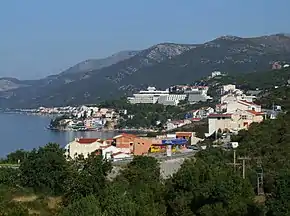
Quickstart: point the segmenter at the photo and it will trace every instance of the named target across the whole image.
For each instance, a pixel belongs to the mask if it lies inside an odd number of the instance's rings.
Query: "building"
[[[84,158],[87,158],[89,155],[98,150],[101,149],[102,146],[106,146],[107,144],[100,139],[98,138],[77,138],[65,146],[65,155],[73,159],[79,156],[79,155],[83,155]]]
[[[208,137],[215,133],[216,132],[220,131],[219,130],[223,131],[226,129],[232,128],[231,127],[232,122],[231,115],[232,114],[220,114],[214,113],[216,114],[210,114],[208,117],[208,133],[205,134],[206,137]]]
[[[238,92],[238,94],[237,91],[234,93],[228,93],[224,95],[221,96],[221,101],[220,99],[221,104],[234,102],[240,100],[246,101],[249,102],[253,102],[256,97],[257,96],[247,95],[243,94],[242,92]]]
[[[133,94],[133,97],[128,97],[128,101],[132,104],[146,103],[153,104],[157,103],[159,98],[161,95],[165,95],[165,96],[169,95],[169,90],[161,91],[163,90],[156,90],[156,88],[154,87],[149,87],[148,86],[147,91],[139,91],[139,93]]]
[[[237,131],[238,131],[242,129],[248,129],[249,126],[254,122],[259,123],[263,121],[264,117],[265,114],[262,112],[258,112],[250,110],[237,110],[232,114],[232,118],[233,124],[232,122],[231,129]]]
[[[104,159],[111,159],[113,154],[115,154],[119,152],[121,152],[121,150],[120,149],[116,147],[111,145],[109,145],[101,147],[101,153]]]
[[[213,114],[209,115],[208,118],[208,133],[205,134],[206,138],[210,136],[216,132],[221,131],[221,132],[228,131],[232,132],[237,131],[244,129],[248,129],[249,126],[254,122],[258,123],[262,122],[264,118],[264,114],[263,112],[259,112],[252,110],[248,110],[236,109],[235,111],[231,113]]]
[[[154,139],[139,137],[135,135],[123,133],[117,136],[113,137],[113,140],[112,145],[114,145],[122,152],[137,155],[143,155],[148,153],[150,147],[154,141]]]
[[[160,96],[157,102],[160,104],[167,105],[177,106],[178,105],[180,101],[186,100],[187,96],[186,94],[171,94],[167,95],[160,95]]]
[[[212,78],[217,76],[221,76],[223,74],[219,71],[215,71],[211,73],[211,76]]]
[[[234,91],[236,88],[236,86],[232,84],[227,84],[229,85],[224,85],[222,88],[222,93],[229,92],[230,91]]]
[[[261,106],[256,104],[252,102],[250,102],[243,100],[239,100],[237,101],[236,101],[229,103],[225,106],[227,106],[226,112],[228,113],[232,113],[236,111],[237,109],[244,110],[250,110],[258,112],[261,112]]]
[[[195,132],[176,132],[176,138],[179,139],[184,139],[188,140],[188,144],[191,145],[196,145],[198,142],[203,140],[203,139],[196,137]]]
[[[278,70],[282,68],[282,65],[278,62],[274,62],[272,65],[272,69],[274,70]]]
[[[112,145],[116,146],[118,148],[123,152],[128,153],[133,153],[134,139],[138,137],[136,136],[131,134],[127,134],[123,133],[123,134],[118,135],[114,137],[113,136],[113,140]]]

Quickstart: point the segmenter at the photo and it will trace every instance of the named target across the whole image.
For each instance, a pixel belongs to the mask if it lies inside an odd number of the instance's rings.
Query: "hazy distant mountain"
[[[138,53],[140,51],[122,51],[106,58],[100,59],[89,59],[79,63],[74,66],[73,66],[61,73],[61,75],[76,73],[80,73],[87,72],[94,70],[98,70],[102,68],[110,66],[119,62],[127,59],[132,57]]]
[[[223,36],[203,44],[188,45],[167,43],[159,44],[131,55],[132,56],[110,65],[95,69],[91,66],[76,66],[58,75],[52,76],[42,79],[30,84],[30,86],[4,91],[0,95],[0,107],[33,107],[42,105],[46,106],[72,104],[91,103],[96,103],[101,100],[115,98],[125,94],[129,94],[149,85],[154,85],[159,88],[165,88],[172,84],[185,83],[192,83],[193,81],[209,74],[214,70],[218,70],[232,74],[266,70],[270,69],[272,63],[277,61],[290,63],[290,37],[286,34],[277,34],[275,35],[265,36],[250,38],[244,38],[233,36]]]

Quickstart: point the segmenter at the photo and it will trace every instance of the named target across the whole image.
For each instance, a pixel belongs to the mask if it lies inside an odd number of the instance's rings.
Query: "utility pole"
[[[243,179],[245,179],[245,176],[246,172],[245,174],[246,170],[245,160],[246,162],[246,160],[250,160],[250,158],[248,157],[239,157],[238,160],[242,160],[242,168],[243,170],[242,171]]]
[[[242,165],[240,163],[236,163],[236,150],[234,149],[233,151],[234,155],[233,159],[233,163],[228,163],[228,165],[233,165],[234,167],[234,171],[236,171],[236,167]]]
[[[257,161],[257,195],[264,195],[263,180],[263,173],[262,162],[261,158],[258,158]]]

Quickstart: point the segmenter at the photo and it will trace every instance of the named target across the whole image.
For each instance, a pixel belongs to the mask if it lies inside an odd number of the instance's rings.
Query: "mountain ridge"
[[[111,65],[99,69],[86,71],[82,73],[72,73],[55,75],[55,77],[45,78],[31,85],[1,92],[0,97],[0,107],[33,107],[42,105],[49,106],[54,106],[70,104],[93,103],[103,100],[130,94],[149,85],[154,85],[159,88],[164,88],[170,85],[180,83],[190,83],[197,79],[209,75],[212,71],[217,70],[230,73],[243,73],[270,69],[272,63],[277,61],[284,62],[290,62],[290,37],[280,34],[247,38],[232,36],[222,36],[202,44],[185,44],[163,43],[152,46],[147,49],[138,51],[135,55]]]

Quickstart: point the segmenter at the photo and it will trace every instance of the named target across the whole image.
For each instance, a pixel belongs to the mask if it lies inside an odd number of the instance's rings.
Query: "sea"
[[[0,113],[0,157],[3,158],[8,154],[19,149],[30,150],[43,146],[50,142],[59,144],[62,148],[68,143],[76,138],[81,138],[79,137],[88,138],[110,138],[118,134],[115,132],[87,131],[68,131],[62,132],[48,130],[47,127],[50,122],[51,118],[46,116],[31,115],[10,113],[8,114],[4,113]]]

